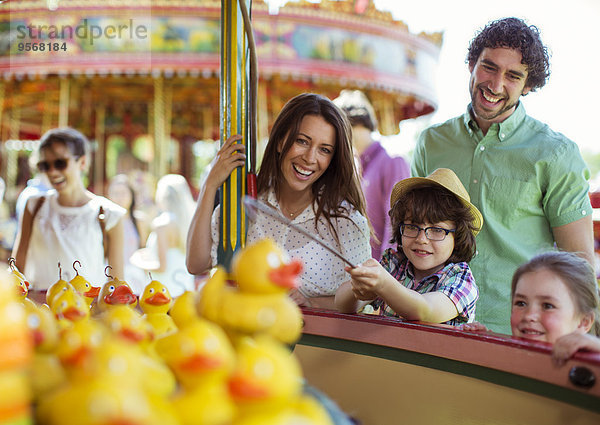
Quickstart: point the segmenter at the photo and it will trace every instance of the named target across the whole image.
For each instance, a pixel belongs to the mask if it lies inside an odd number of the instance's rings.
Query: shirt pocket
[[[527,181],[506,177],[495,177],[491,179],[485,199],[487,200],[484,214],[497,222],[503,223],[510,228],[523,217],[539,216],[543,215],[542,202],[542,192],[538,185],[535,181]]]

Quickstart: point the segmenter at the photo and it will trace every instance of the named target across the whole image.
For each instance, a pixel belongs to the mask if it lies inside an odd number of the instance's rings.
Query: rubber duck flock
[[[29,282],[10,259],[8,271],[0,273],[0,424],[89,425],[127,424],[139,425],[331,425],[332,421],[320,403],[304,393],[301,367],[287,344],[294,344],[301,334],[302,316],[299,308],[288,296],[302,270],[302,264],[291,259],[270,239],[264,239],[238,252],[233,260],[231,274],[218,267],[200,290],[187,292],[174,299],[159,281],[151,280],[138,300],[127,283],[106,273],[109,280],[100,287],[95,287],[76,271],[76,275],[69,283],[61,278],[47,291],[45,304],[38,304],[28,298]]]

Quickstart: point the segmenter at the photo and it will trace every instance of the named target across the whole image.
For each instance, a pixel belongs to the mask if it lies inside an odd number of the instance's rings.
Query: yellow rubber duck
[[[92,374],[94,366],[92,354],[109,339],[109,333],[104,325],[97,320],[91,318],[88,320],[81,320],[76,322],[72,322],[72,326],[61,330],[58,344],[54,351],[65,371],[69,380],[78,379],[84,379]]]
[[[31,423],[30,410],[31,396],[27,373],[27,368],[31,361],[33,352],[31,340],[27,331],[25,309],[14,291],[14,282],[12,276],[4,270],[0,270],[0,416],[0,422],[8,424],[25,424]]]
[[[219,326],[204,319],[197,318],[175,332],[156,341],[156,351],[164,360],[174,372],[181,386],[181,391],[173,398],[173,404],[182,425],[219,425],[230,424],[234,414],[234,405],[228,391],[228,379],[233,369],[235,358],[234,350],[225,333]]]
[[[138,360],[144,369],[142,380],[145,386],[152,392],[165,397],[170,396],[176,389],[176,379],[174,374],[156,353],[152,344],[153,340],[152,328],[141,314],[137,311],[124,305],[114,306],[103,313],[99,318],[116,338],[129,344],[139,349]]]
[[[50,309],[46,304],[39,306],[29,299],[24,299],[27,326],[33,338],[34,348],[34,353],[32,362],[29,369],[30,383],[34,401],[39,400],[57,388],[65,382],[66,378],[65,372],[58,358],[54,353],[59,341],[59,330],[57,321],[54,315]]]
[[[232,274],[238,284],[238,288],[228,284],[226,272],[219,267],[215,273],[207,282],[201,292],[197,307],[200,315],[219,324],[228,332],[251,335],[267,333],[285,343],[293,343],[299,338],[302,326],[302,317],[300,309],[287,295],[289,289],[294,287],[297,277],[301,270],[300,263],[290,260],[280,248],[270,239],[265,239],[243,249],[234,258],[232,265],[233,270]]]
[[[235,370],[230,381],[230,390],[238,409],[238,415],[232,424],[236,425],[291,425],[296,424],[329,425],[334,424],[325,410],[314,398],[302,394],[302,377],[299,362],[286,346],[266,335],[262,335],[254,338],[241,338],[236,346],[237,361]]]
[[[156,338],[169,334],[177,330],[177,327],[172,317],[167,314],[173,304],[173,300],[166,286],[156,280],[152,280],[145,288],[139,299],[139,303],[142,310],[145,314],[145,318],[152,327]]]
[[[18,269],[16,265],[16,260],[12,256],[8,260],[9,264],[9,268],[14,280],[18,290],[17,294],[18,293],[23,299],[27,297],[30,285],[29,281],[25,277]]]
[[[67,291],[71,291],[76,292],[75,288],[68,282],[62,279],[62,271],[60,263],[58,263],[59,275],[59,279],[52,285],[48,289],[46,293],[46,304],[52,308],[52,305],[55,298],[60,294]]]
[[[156,341],[155,347],[158,354],[174,372],[183,388],[190,389],[202,384],[226,380],[233,368],[235,355],[233,348],[224,331],[217,325],[204,319],[197,319],[185,327],[170,335],[161,338]]]
[[[154,337],[152,328],[145,319],[140,312],[125,305],[116,305],[108,309],[97,317],[107,326],[111,333],[132,343],[137,344],[144,348],[148,347]]]
[[[111,280],[104,284],[98,296],[96,307],[97,312],[103,312],[115,305],[126,305],[132,308],[136,308],[138,301],[137,297],[133,292],[130,286],[124,281],[120,280],[116,277],[112,277],[106,273],[111,266],[107,266],[105,272],[105,273]]]
[[[291,259],[271,238],[265,238],[250,245],[236,254],[232,262],[232,277],[237,283],[241,291],[259,294],[285,294],[298,286],[298,277],[302,271],[303,266],[301,260]]]
[[[38,305],[27,298],[24,304],[27,318],[27,324],[32,336],[35,350],[39,352],[50,353],[55,349],[59,339],[59,328],[54,314],[46,304]]]
[[[175,299],[173,305],[170,310],[169,313],[178,329],[180,329],[192,323],[199,318],[196,306],[198,298],[198,292],[194,291],[186,291]]]
[[[236,366],[230,382],[231,393],[241,411],[242,415],[251,414],[267,411],[275,411],[288,406],[290,402],[300,396],[302,389],[302,378],[300,365],[288,348],[267,335],[261,335],[254,338],[246,337],[239,340],[236,345]]]
[[[82,295],[75,291],[64,291],[55,296],[50,307],[51,310],[55,315],[57,319],[66,319],[72,322],[88,319],[90,316],[90,311],[88,306]]]
[[[116,339],[108,339],[91,353],[91,367],[87,376],[75,378],[55,393],[41,401],[37,410],[39,422],[49,425],[83,425],[116,424],[173,425],[179,425],[173,408],[166,398],[146,391],[142,377],[146,371],[139,360],[139,351],[135,346]]]
[[[92,286],[89,281],[79,274],[79,272],[75,266],[77,263],[81,267],[81,263],[77,260],[73,264],[73,268],[77,274],[70,280],[70,282],[76,290],[77,292],[81,294],[89,307],[99,294],[101,288]]]

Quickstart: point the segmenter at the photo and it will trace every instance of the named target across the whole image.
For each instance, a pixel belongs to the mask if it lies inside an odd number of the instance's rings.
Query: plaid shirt
[[[414,277],[408,259],[404,256],[389,248],[384,253],[380,263],[399,283],[419,293],[438,291],[448,296],[455,305],[459,315],[444,324],[457,325],[467,322],[474,322],[476,303],[479,296],[479,292],[467,262],[450,263],[435,273],[417,282]],[[380,315],[400,317],[379,297],[374,303],[375,308],[380,307]]]

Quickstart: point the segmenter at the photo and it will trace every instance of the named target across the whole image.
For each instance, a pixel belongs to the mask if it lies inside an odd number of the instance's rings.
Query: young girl
[[[553,343],[553,359],[560,365],[580,349],[600,352],[600,321],[598,284],[593,270],[587,261],[574,253],[553,251],[538,255],[518,268],[513,276],[511,295],[512,302],[511,321],[512,336],[532,340]],[[488,330],[485,326],[478,322],[463,326],[463,330]]]
[[[426,178],[408,178],[395,184],[390,200],[393,231],[393,242],[398,244],[398,252],[390,248],[386,250],[380,263],[371,258],[355,269],[346,268],[352,279],[342,285],[336,294],[335,302],[338,309],[343,312],[355,312],[371,301],[376,300],[375,306],[379,306],[381,315],[402,317],[406,319],[438,323],[456,324],[473,321],[478,290],[467,263],[475,254],[475,236],[481,228],[483,221],[481,214],[470,202],[469,195],[454,172],[448,169],[438,169]]]

